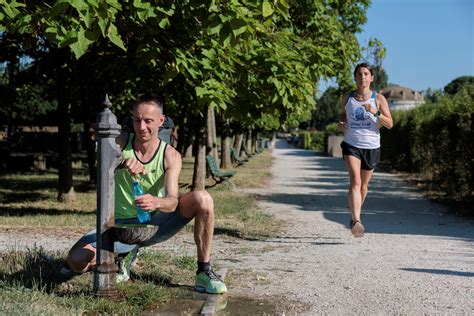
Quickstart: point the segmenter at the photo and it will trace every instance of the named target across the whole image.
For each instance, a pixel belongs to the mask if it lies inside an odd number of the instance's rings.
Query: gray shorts
[[[129,252],[137,247],[141,247],[150,246],[165,241],[173,236],[187,224],[192,219],[188,219],[182,216],[178,208],[173,212],[168,213],[166,212],[155,212],[152,216],[151,220],[149,224],[159,226],[159,229],[153,237],[145,242],[140,244],[126,244],[119,242],[114,242],[114,252],[119,253],[125,253]],[[83,235],[79,240],[79,242],[89,244],[95,248],[96,248],[96,228]],[[139,224],[137,217],[131,219],[118,219],[114,222],[118,224]]]

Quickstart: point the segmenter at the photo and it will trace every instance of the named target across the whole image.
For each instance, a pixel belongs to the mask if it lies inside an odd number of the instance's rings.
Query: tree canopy
[[[0,28],[5,32],[25,35],[24,46],[46,42],[47,49],[68,48],[76,59],[101,59],[110,63],[102,70],[111,71],[107,78],[117,78],[112,83],[120,88],[116,101],[127,102],[141,89],[161,91],[172,96],[171,104],[182,107],[183,96],[175,96],[178,91],[188,95],[184,99],[193,106],[191,110],[202,114],[203,106],[212,106],[247,125],[274,128],[276,122],[307,119],[313,107],[317,83],[320,78],[335,77],[341,82],[351,81],[350,70],[353,62],[360,57],[360,49],[355,34],[366,20],[365,14],[370,1],[269,1],[263,0],[203,1],[163,1],[158,4],[148,0],[120,1],[77,0],[69,1],[56,0],[48,2],[34,2],[4,1],[0,11]]]

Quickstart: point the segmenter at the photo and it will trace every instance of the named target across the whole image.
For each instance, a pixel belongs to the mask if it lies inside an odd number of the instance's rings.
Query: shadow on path
[[[424,235],[430,235],[444,237],[451,237],[474,241],[474,232],[472,220],[448,214],[443,206],[425,199],[420,191],[415,187],[392,174],[377,169],[369,185],[369,194],[362,208],[362,219],[369,233]],[[348,177],[342,158],[325,157],[312,151],[297,149],[280,140],[276,144],[274,154],[277,158],[277,168],[287,166],[292,169],[278,172],[271,194],[259,197],[273,203],[293,205],[295,209],[302,211],[323,212],[326,219],[347,226],[350,218],[347,204]]]
[[[474,273],[472,272],[467,272],[457,271],[442,269],[430,269],[410,268],[403,268],[399,269],[402,270],[412,272],[417,272],[434,274],[443,275],[450,275],[468,277],[474,277]]]

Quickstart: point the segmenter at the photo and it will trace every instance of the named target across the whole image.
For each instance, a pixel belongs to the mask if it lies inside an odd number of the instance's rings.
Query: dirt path
[[[368,198],[363,208],[363,221],[366,227],[365,237],[356,239],[352,237],[347,227],[349,219],[346,199],[348,180],[343,162],[340,158],[321,157],[307,151],[289,148],[284,141],[279,141],[274,152],[275,162],[273,169],[274,178],[266,191],[260,192],[262,209],[288,222],[288,230],[283,236],[264,242],[247,242],[250,251],[239,254],[237,245],[236,253],[228,263],[231,269],[241,270],[241,282],[233,287],[233,291],[265,296],[283,296],[293,301],[308,304],[307,313],[344,314],[400,314],[474,314],[474,221],[447,215],[443,207],[425,200],[419,192],[396,176],[378,171],[373,178]]]
[[[274,151],[273,179],[267,189],[253,192],[259,195],[262,210],[287,221],[287,231],[282,235],[267,241],[242,240],[218,235],[215,240],[213,260],[218,266],[228,268],[230,298],[245,296],[273,302],[277,311],[282,313],[367,314],[474,314],[474,221],[447,215],[443,207],[425,200],[418,191],[394,175],[377,171],[371,183],[369,195],[363,209],[363,221],[367,231],[363,238],[354,239],[347,228],[349,217],[346,199],[348,180],[342,159],[316,156],[311,152],[287,147],[286,141],[279,141]],[[37,245],[50,249],[67,249],[80,234],[76,232],[51,238],[40,234],[32,236],[21,232],[0,230],[0,249]],[[195,250],[190,234],[180,233],[176,238],[151,248],[158,251],[166,249],[193,254]]]

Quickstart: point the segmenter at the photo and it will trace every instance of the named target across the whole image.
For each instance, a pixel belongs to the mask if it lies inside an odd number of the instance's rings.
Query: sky
[[[387,50],[386,57],[383,64],[390,83],[398,84],[421,92],[428,88],[437,89],[442,89],[451,81],[460,76],[467,75],[474,76],[474,0],[373,0],[367,12],[368,21],[363,27],[363,32],[356,35],[361,46],[367,46],[369,38],[376,38],[382,41],[383,45]]]

